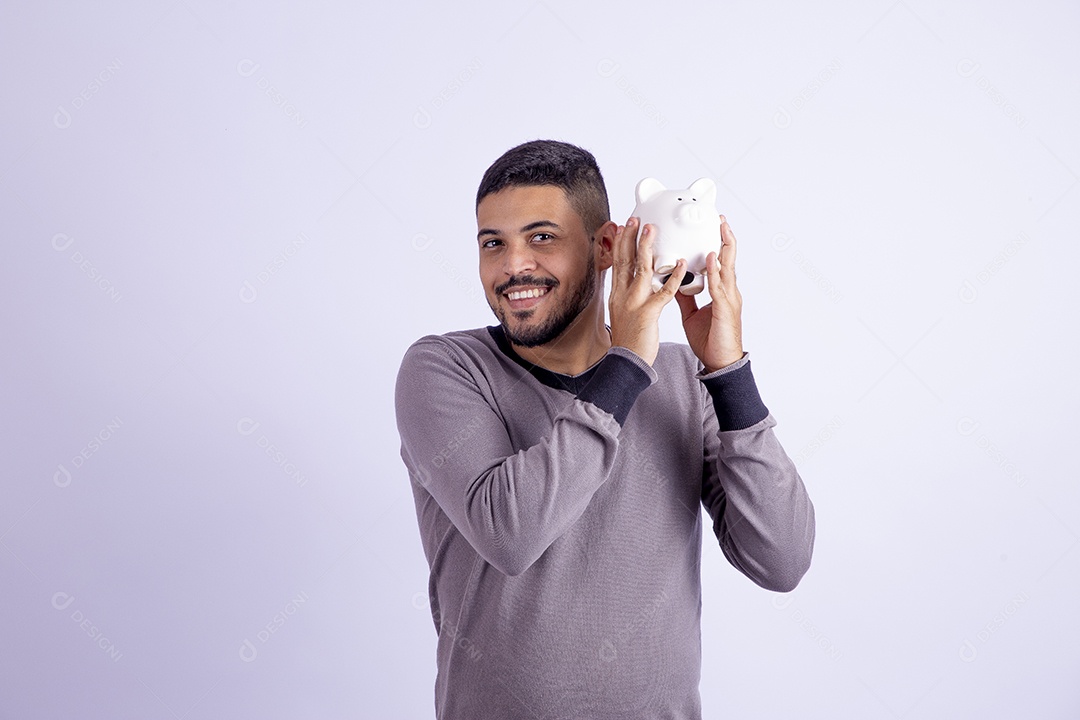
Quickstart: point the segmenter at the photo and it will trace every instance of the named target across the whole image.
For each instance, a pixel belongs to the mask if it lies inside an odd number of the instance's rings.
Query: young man
[[[637,248],[635,217],[621,227],[610,221],[604,181],[591,153],[567,143],[536,140],[509,150],[486,171],[476,195],[480,278],[499,325],[421,338],[405,353],[397,381],[396,404],[403,459],[410,473],[422,542],[430,568],[429,597],[438,638],[435,704],[439,720],[474,718],[700,718],[700,556],[703,504],[721,548],[730,563],[763,588],[786,592],[794,588],[810,564],[815,530],[814,511],[798,473],[772,431],[776,422],[760,399],[740,337],[741,297],[735,282],[735,236],[722,217],[720,251],[708,259],[709,304],[699,309],[694,297],[676,293],[686,268],[681,260],[660,292],[651,291],[651,225]],[[676,294],[689,345],[659,342],[658,316]],[[604,272],[613,270],[607,327],[602,294]]]

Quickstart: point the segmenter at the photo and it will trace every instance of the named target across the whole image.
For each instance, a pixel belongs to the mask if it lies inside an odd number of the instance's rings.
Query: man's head
[[[602,318],[602,300],[596,294],[602,272],[610,266],[610,248],[615,226],[610,221],[606,190],[594,157],[582,148],[555,141],[532,141],[509,150],[486,171],[476,196],[481,279],[488,302],[511,342],[522,347],[538,347],[559,338],[590,308]]]
[[[574,209],[582,219],[587,233],[592,236],[601,225],[610,220],[609,202],[603,178],[594,156],[586,150],[568,143],[551,140],[536,140],[521,144],[507,151],[488,168],[480,182],[476,198],[477,210],[485,196],[511,186],[553,185],[562,188]]]

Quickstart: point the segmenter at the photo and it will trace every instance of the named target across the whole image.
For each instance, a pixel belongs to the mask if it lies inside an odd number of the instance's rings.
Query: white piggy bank
[[[719,250],[721,243],[719,212],[716,207],[716,183],[708,178],[698,179],[686,189],[668,189],[655,178],[645,178],[638,183],[635,191],[637,203],[633,215],[640,220],[638,242],[645,224],[653,224],[657,230],[653,242],[654,261],[652,286],[654,291],[658,290],[674,268],[678,259],[683,258],[687,261],[687,272],[679,291],[688,295],[699,293],[706,285],[706,257],[710,252]]]

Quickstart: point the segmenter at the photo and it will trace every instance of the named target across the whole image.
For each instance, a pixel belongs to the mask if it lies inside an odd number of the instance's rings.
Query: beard
[[[558,338],[574,323],[583,310],[587,308],[594,298],[597,288],[594,256],[589,252],[584,279],[575,287],[571,296],[560,306],[552,309],[545,320],[535,325],[524,325],[515,330],[511,328],[507,320],[507,313],[497,305],[491,305],[493,311],[499,320],[506,338],[513,344],[528,348],[544,345]],[[561,285],[557,281],[539,282],[535,278],[524,277],[511,281],[498,289],[498,294],[502,295],[506,290],[517,285],[547,285],[553,289]],[[534,308],[511,313],[518,322],[528,321],[535,313]]]

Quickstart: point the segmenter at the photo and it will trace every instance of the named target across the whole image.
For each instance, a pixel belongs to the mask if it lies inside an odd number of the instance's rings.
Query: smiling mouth
[[[552,288],[547,286],[535,287],[520,287],[520,286],[503,293],[503,297],[505,298],[510,310],[517,312],[527,311],[531,316],[531,310],[537,305],[543,302],[545,298]]]
[[[546,287],[534,288],[522,290],[515,290],[505,293],[506,297],[512,301],[522,300],[541,297],[547,293],[551,288]]]

